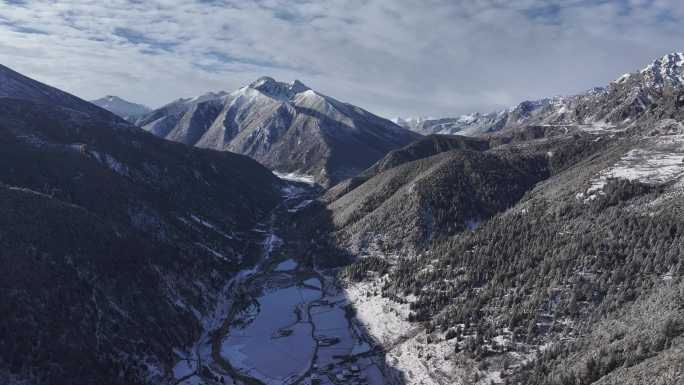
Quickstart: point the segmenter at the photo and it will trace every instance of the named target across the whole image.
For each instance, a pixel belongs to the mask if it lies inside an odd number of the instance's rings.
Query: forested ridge
[[[377,257],[368,257],[345,269],[341,276],[352,281],[386,275],[380,295],[399,301],[411,298],[409,321],[423,324],[435,339],[453,339],[454,351],[486,367],[488,362],[507,357],[513,352],[528,352],[541,349],[535,360],[506,368],[502,372],[511,383],[546,384],[580,384],[591,383],[617,370],[632,367],[674,346],[680,346],[684,327],[684,293],[680,280],[684,269],[684,209],[682,205],[657,206],[651,203],[663,193],[666,186],[656,186],[620,179],[610,179],[595,199],[584,201],[568,191],[563,195],[532,194],[510,210],[492,217],[474,231],[468,230],[437,241],[424,253],[399,257],[395,265]],[[634,315],[627,310],[645,307],[652,301],[665,302],[652,318],[633,321]],[[639,329],[611,330],[602,324],[613,318],[627,324],[641,322]],[[600,344],[587,338],[598,330],[619,334]]]

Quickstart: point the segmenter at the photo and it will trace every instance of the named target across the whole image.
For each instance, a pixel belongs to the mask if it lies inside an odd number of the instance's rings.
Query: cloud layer
[[[637,70],[665,53],[684,50],[684,35],[679,21],[684,19],[684,3],[679,0],[475,0],[459,1],[437,0],[219,0],[182,1],[170,0],[83,0],[79,1],[13,0],[0,3],[0,63],[88,99],[113,94],[152,106],[213,90],[233,90],[265,74],[286,81],[297,79],[320,91],[389,117],[420,115],[446,116],[475,111],[489,111],[527,99],[571,93],[606,83],[625,72]]]

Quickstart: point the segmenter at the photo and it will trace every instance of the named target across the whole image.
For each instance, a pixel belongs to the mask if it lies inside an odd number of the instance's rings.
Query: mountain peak
[[[295,80],[291,83],[290,88],[291,88],[293,92],[298,93],[310,90],[310,88],[300,81],[299,80]]]
[[[266,95],[276,99],[290,99],[297,94],[311,89],[297,79],[291,83],[280,82],[268,76],[263,76],[251,83],[248,87],[257,90]]]
[[[250,83],[249,87],[251,88],[258,89],[261,87],[266,87],[271,86],[278,83],[276,80],[271,77],[267,76],[262,76],[256,80],[251,83]]]
[[[673,85],[684,85],[684,53],[680,52],[674,52],[665,55],[658,59],[657,59],[640,71],[640,72],[651,85],[662,85],[666,83]]]

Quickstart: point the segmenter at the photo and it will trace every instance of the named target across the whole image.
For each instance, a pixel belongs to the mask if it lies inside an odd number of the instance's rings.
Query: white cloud
[[[220,89],[233,90],[264,74],[285,80],[299,79],[321,91],[384,115],[450,115],[477,110],[486,111],[526,99],[575,92],[596,85],[603,85],[624,72],[636,70],[661,54],[680,49],[684,35],[677,24],[684,16],[684,6],[677,0],[626,0],[612,1],[472,0],[468,1],[412,0],[339,0],[183,1],[161,0],[60,1],[28,0],[18,4],[0,4],[0,63],[88,99],[111,93],[155,107],[176,98]]]

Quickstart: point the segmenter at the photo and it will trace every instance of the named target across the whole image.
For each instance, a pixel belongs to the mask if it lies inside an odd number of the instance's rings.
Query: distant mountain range
[[[151,109],[143,105],[129,102],[119,97],[109,95],[102,98],[90,101],[92,103],[113,113],[129,121],[133,122],[143,115],[150,112]]]
[[[232,92],[210,93],[188,99],[180,99],[145,115],[136,121],[144,129],[158,136],[198,147],[230,151],[250,156],[275,171],[310,175],[318,183],[327,186],[353,176],[364,170],[391,150],[407,145],[420,136],[353,105],[341,102],[315,91],[298,81],[291,83],[283,83],[264,76],[249,85]]]
[[[394,121],[403,127],[422,134],[449,134],[474,135],[529,125],[558,125],[569,124],[593,127],[620,125],[636,118],[646,111],[657,106],[656,100],[662,97],[664,93],[680,88],[684,82],[681,71],[684,64],[684,53],[672,53],[657,59],[640,71],[623,75],[604,87],[594,88],[578,95],[568,96],[560,96],[533,101],[525,101],[509,109],[488,113],[475,113],[452,118],[398,118]]]

